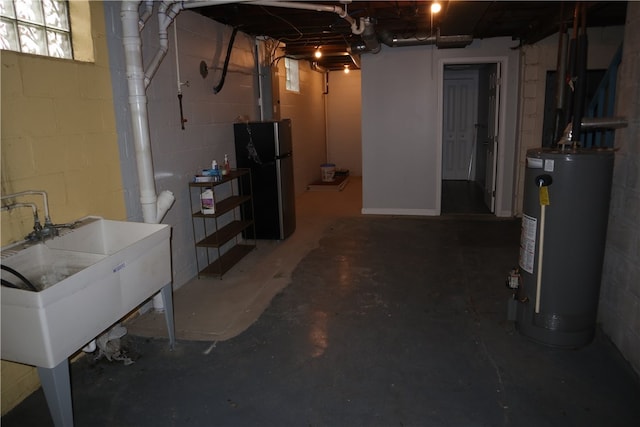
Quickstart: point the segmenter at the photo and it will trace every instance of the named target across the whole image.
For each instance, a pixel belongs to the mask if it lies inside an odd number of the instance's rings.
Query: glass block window
[[[285,63],[286,85],[286,90],[295,92],[300,93],[299,80],[299,74],[298,61],[294,59],[285,58]]]
[[[26,53],[62,58],[73,59],[68,2],[64,0],[0,0],[0,49],[11,50]]]

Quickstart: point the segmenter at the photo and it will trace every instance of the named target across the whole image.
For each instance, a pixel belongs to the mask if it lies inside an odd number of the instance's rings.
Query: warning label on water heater
[[[535,254],[537,223],[537,219],[523,213],[520,245],[520,251],[519,264],[522,269],[528,273],[533,274]]]

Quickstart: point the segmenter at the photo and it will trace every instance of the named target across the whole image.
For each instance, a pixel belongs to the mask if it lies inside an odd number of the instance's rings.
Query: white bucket
[[[321,167],[321,177],[323,182],[332,182],[334,181],[335,171],[335,164],[332,164],[328,163],[326,164],[322,164]]]

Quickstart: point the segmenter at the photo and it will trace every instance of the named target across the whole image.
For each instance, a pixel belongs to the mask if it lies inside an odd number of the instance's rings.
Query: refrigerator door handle
[[[292,156],[292,152],[289,152],[282,155],[276,156],[275,159],[278,160],[287,158]]]

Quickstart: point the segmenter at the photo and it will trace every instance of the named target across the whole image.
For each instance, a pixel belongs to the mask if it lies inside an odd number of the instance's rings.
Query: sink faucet
[[[45,221],[43,227],[41,224],[38,216],[37,207],[34,203],[15,203],[3,206],[2,206],[1,210],[11,210],[20,207],[31,207],[33,211],[34,221],[33,231],[26,236],[25,239],[31,241],[43,241],[50,237],[54,237],[59,235],[59,229],[64,228],[73,228],[77,223],[59,224],[53,224],[49,215],[49,211],[47,193],[44,191],[29,190],[21,192],[2,196],[1,200],[28,195],[42,195],[44,200]]]

